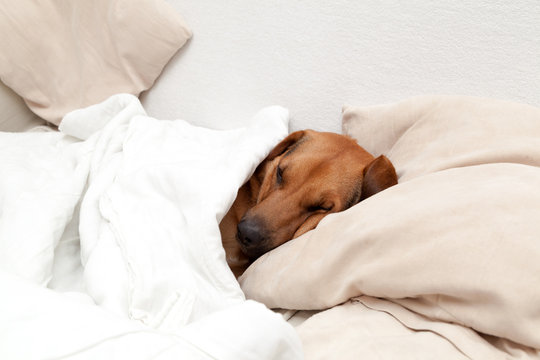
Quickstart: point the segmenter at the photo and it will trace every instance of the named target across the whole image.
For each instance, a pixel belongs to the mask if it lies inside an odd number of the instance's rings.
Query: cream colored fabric
[[[297,330],[304,344],[306,359],[416,359],[456,360],[461,359],[489,359],[528,358],[536,356],[530,350],[506,340],[497,339],[499,342],[498,347],[492,344],[492,338],[482,336],[470,329],[453,323],[434,322],[428,318],[410,311],[390,301],[366,296],[362,296],[351,301],[315,315],[299,326]],[[499,347],[504,347],[503,352]]]
[[[382,301],[372,298],[364,297],[335,307],[313,316],[297,328],[303,342],[312,345],[305,347],[305,359],[348,359],[352,360],[363,359],[418,359],[429,358],[441,360],[446,359],[458,360],[469,359],[449,342],[435,333],[421,329],[414,329],[403,326],[400,322],[389,313],[382,311],[374,311],[362,302],[373,302],[378,303]],[[399,358],[395,354],[400,354]]]
[[[402,176],[401,183],[370,198],[344,212],[326,217],[316,229],[264,255],[247,270],[240,280],[247,297],[261,301],[269,307],[291,309],[327,309],[364,295],[384,299],[369,309],[390,314],[404,327],[429,331],[444,339],[469,358],[540,358],[540,250],[540,168],[530,165],[540,162],[535,134],[540,133],[540,112],[531,107],[488,100],[468,98],[428,97],[397,105],[357,110],[357,114],[345,113],[345,130],[356,130],[371,152],[388,154]],[[307,354],[316,354],[322,342],[330,341],[339,318],[356,317],[354,310],[335,318],[324,312],[309,319],[299,327]],[[365,354],[364,342],[345,341],[351,354]],[[379,356],[388,359],[410,357],[398,340],[392,356]],[[344,326],[338,336],[353,339],[358,328]],[[456,358],[450,353],[433,355],[426,342],[424,358]],[[365,123],[357,124],[351,120],[356,114]],[[314,322],[324,316],[328,322]],[[362,325],[364,320],[350,320]],[[389,337],[395,327],[388,328]],[[404,157],[397,149],[409,155]]]
[[[29,110],[22,99],[9,88],[0,81],[0,107],[1,111],[0,116],[0,131],[9,132],[18,132],[25,131],[37,126],[44,125],[45,122]]]
[[[540,109],[528,105],[497,100],[463,96],[420,96],[394,104],[365,107],[345,106],[343,114],[343,132],[353,137],[367,150],[377,155],[384,153],[390,158],[396,168],[401,181],[406,181],[417,176],[449,168],[497,162],[509,162],[540,166]]]
[[[58,124],[67,112],[99,102],[116,93],[129,93],[137,95],[151,86],[173,54],[191,37],[191,33],[180,16],[164,0],[115,0],[69,1],[46,0],[38,1],[20,1],[0,0],[0,79],[21,96],[33,112],[52,123]]]

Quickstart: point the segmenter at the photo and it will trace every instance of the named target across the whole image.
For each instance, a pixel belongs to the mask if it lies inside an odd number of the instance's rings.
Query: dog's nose
[[[239,223],[237,227],[238,240],[247,248],[254,247],[259,245],[263,239],[261,235],[260,227],[256,221],[243,219]]]

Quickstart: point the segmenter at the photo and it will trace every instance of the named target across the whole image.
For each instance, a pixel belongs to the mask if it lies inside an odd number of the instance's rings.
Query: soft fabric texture
[[[16,94],[9,88],[0,81],[0,108],[2,111],[0,118],[0,131],[9,132],[17,132],[26,131],[37,126],[44,125],[46,121],[40,120],[38,116],[31,112],[25,104],[22,98]]]
[[[343,346],[347,354],[367,354],[381,358],[431,358],[454,359],[464,355],[472,359],[540,358],[540,289],[537,285],[540,274],[540,168],[535,165],[540,163],[537,141],[540,130],[540,110],[529,106],[467,97],[421,97],[393,105],[363,108],[347,108],[344,114],[344,130],[375,155],[383,153],[393,162],[400,177],[400,183],[364,201],[344,212],[327,216],[315,230],[281,246],[257,260],[240,279],[245,295],[272,307],[290,309],[328,309],[353,299],[357,302],[338,310],[313,316],[298,328],[308,358],[326,358],[319,345],[330,335],[316,329],[336,327],[334,322],[347,320],[356,324],[369,324],[369,317],[361,313],[376,311],[391,314],[402,326],[417,331],[430,331],[454,346],[442,347],[422,337],[416,337],[425,351],[409,350],[400,342],[385,343],[384,352],[375,347],[366,349],[359,344],[378,343],[385,330],[379,327],[371,334],[359,334],[355,327],[343,329],[336,346]],[[397,323],[388,324],[388,335],[396,334]]]
[[[199,360],[232,359],[250,360],[255,359],[302,359],[302,354],[298,338],[292,327],[287,325],[280,316],[271,312],[261,304],[251,301],[246,301],[211,314],[186,326],[165,332],[140,323],[113,315],[94,304],[90,298],[81,294],[62,294],[30,284],[0,271],[0,281],[4,293],[0,300],[0,353],[3,359],[132,359],[137,360],[154,359],[165,360],[188,359]]]
[[[299,341],[289,325],[262,305],[246,302],[239,285],[226,263],[218,225],[235,198],[237,191],[271,149],[287,134],[288,111],[278,106],[265,108],[254,116],[248,127],[235,130],[219,131],[196,127],[183,120],[168,121],[149,118],[136,97],[125,94],[114,96],[102,103],[71,112],[63,120],[59,133],[1,134],[5,150],[0,158],[0,167],[8,170],[0,173],[0,197],[2,205],[0,228],[0,269],[10,274],[0,278],[4,294],[0,308],[4,309],[0,358],[35,357],[51,358],[74,353],[83,358],[108,358],[117,351],[132,358],[145,358],[151,351],[166,359],[189,353],[196,344],[198,358],[293,359],[301,357]],[[37,331],[41,340],[31,347],[20,348],[21,338],[30,331]],[[72,277],[67,284],[54,276],[64,275],[70,271],[85,278],[81,285]],[[43,288],[48,284],[55,289],[71,291],[69,296]],[[86,324],[83,332],[70,332],[82,323]],[[82,261],[83,271],[78,269],[75,261]],[[85,304],[72,303],[73,297]],[[265,347],[258,344],[264,337]],[[142,345],[146,350],[135,353]]]
[[[297,328],[302,340],[311,346],[305,346],[305,359],[390,359],[413,360],[430,358],[439,359],[446,359],[445,354],[452,354],[451,360],[469,359],[466,355],[457,351],[452,344],[442,337],[433,332],[403,326],[398,320],[389,313],[384,311],[374,311],[373,304],[378,302],[375,298],[363,297],[335,307],[311,317]],[[484,359],[494,358],[488,356]]]
[[[506,162],[540,166],[540,109],[529,105],[498,100],[463,96],[421,96],[393,104],[364,107],[345,106],[343,113],[343,133],[354,138],[368,151],[376,155],[384,154],[394,163],[401,183],[417,176],[451,168],[481,164]]]
[[[42,118],[58,125],[65,114],[72,110],[100,102],[116,93],[123,92],[137,95],[151,86],[173,54],[192,36],[183,20],[173,8],[163,0],[149,0],[43,1],[14,1],[2,0],[0,4],[0,33],[6,34],[0,38],[0,79],[22,97],[31,110]]]
[[[82,195],[88,171],[88,164],[84,161],[85,153],[79,151],[80,146],[71,138],[57,132],[41,133],[0,133],[0,267],[11,271],[24,278],[38,284],[45,285],[51,280],[54,250],[73,214],[74,210]]]

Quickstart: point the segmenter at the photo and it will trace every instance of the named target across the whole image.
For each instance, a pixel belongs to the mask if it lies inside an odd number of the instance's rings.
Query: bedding
[[[23,100],[9,88],[0,81],[0,109],[2,109],[2,115],[0,118],[0,127],[1,131],[16,132],[26,131],[37,126],[44,125],[46,121],[40,120],[38,116],[31,112],[25,104]]]
[[[272,308],[319,311],[297,326],[307,359],[325,359],[340,354],[339,358],[400,358],[479,359],[540,358],[540,289],[537,285],[540,278],[540,206],[540,152],[540,110],[531,106],[488,99],[457,96],[424,96],[392,104],[369,107],[346,107],[343,116],[344,133],[354,137],[367,150],[376,155],[383,153],[395,164],[400,183],[364,201],[344,212],[327,216],[316,229],[261,256],[239,279],[246,297],[262,302]]]
[[[446,169],[491,163],[505,162],[536,166],[540,166],[540,109],[529,105],[493,99],[463,96],[419,96],[392,104],[363,107],[345,106],[343,112],[343,132],[354,138],[369,151],[375,154],[385,153],[395,165],[401,182],[423,175]]]
[[[375,155],[386,154],[400,175],[400,184],[346,211],[326,218],[315,230],[264,255],[247,270],[238,285],[226,265],[217,226],[240,186],[269,149],[287,133],[287,110],[278,107],[266,108],[252,119],[247,128],[222,132],[195,127],[184,121],[161,121],[148,117],[135,96],[117,95],[98,105],[78,110],[120,92],[136,95],[151,87],[167,62],[193,36],[186,22],[162,0],[101,0],[89,2],[3,2],[0,6],[0,39],[0,80],[0,99],[3,111],[1,130],[24,131],[46,120],[61,127],[60,132],[13,134],[0,133],[0,281],[0,358],[81,358],[297,359],[352,359],[477,359],[540,358],[539,227],[540,110],[531,106],[488,99],[457,96],[426,96],[378,106],[345,106],[342,130]],[[153,111],[169,112],[179,81],[146,99]],[[259,302],[285,313],[295,330]],[[243,123],[227,114],[219,127]],[[203,51],[191,60],[214,59]],[[30,113],[12,91],[19,95],[35,114]],[[199,74],[209,69],[194,66]],[[211,64],[220,72],[222,63]],[[203,117],[198,121],[216,124]]]
[[[31,1],[0,2],[0,32],[7,35],[0,37],[0,79],[24,99],[29,108],[41,118],[58,125],[65,114],[73,110],[100,102],[114,94],[123,92],[137,95],[151,86],[175,52],[184,45],[191,36],[191,32],[180,15],[164,0],[122,0],[64,1],[45,0],[37,2]]]
[[[219,131],[192,126],[187,122],[158,120],[148,117],[137,98],[120,93],[99,104],[71,112],[64,117],[58,133],[0,133],[0,216],[0,281],[4,290],[0,305],[0,358],[110,358],[120,354],[135,358],[176,358],[181,355],[191,358],[256,359],[301,359],[301,346],[292,327],[261,304],[246,300],[225,259],[218,224],[234,200],[236,192],[271,148],[287,134],[288,111],[280,107],[265,108],[255,115],[247,128]],[[26,339],[31,339],[32,346],[27,346]]]

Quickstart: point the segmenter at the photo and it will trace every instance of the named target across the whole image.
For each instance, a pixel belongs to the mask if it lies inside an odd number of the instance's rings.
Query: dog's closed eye
[[[282,184],[283,182],[283,170],[279,165],[276,170],[276,180],[277,184]]]
[[[317,205],[316,205],[308,207],[308,212],[328,212],[333,209],[333,205],[329,205],[323,204],[324,205],[319,204]]]

